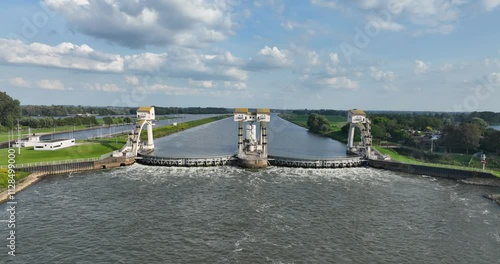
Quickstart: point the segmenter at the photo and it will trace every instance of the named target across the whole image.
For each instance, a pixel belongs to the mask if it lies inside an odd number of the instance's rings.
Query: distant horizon
[[[500,112],[490,111],[483,111],[461,112],[452,112],[425,110],[379,110],[356,108],[345,109],[327,108],[295,108],[285,109],[269,107],[264,107],[272,110],[287,111],[301,110],[316,111],[327,110],[338,111],[348,111],[353,109],[357,109],[362,110],[366,112],[406,112],[410,113],[414,112],[425,113],[462,113],[483,112],[487,112],[500,113]],[[61,105],[63,104],[52,104],[44,105],[24,104],[23,105],[21,101],[21,107],[26,106],[76,106],[98,108],[107,108],[111,107],[116,108],[134,108],[143,106],[144,105],[130,106],[113,106],[105,105],[101,106],[97,105],[69,104]],[[169,107],[178,108],[216,108],[233,109],[238,108],[243,106],[234,107],[216,106],[173,106],[153,105],[149,105],[149,106],[169,108]],[[252,109],[261,108],[259,107],[246,107],[244,108]]]

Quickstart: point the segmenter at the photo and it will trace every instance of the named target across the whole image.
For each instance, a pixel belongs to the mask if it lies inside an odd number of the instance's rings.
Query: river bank
[[[76,162],[74,163],[70,162],[61,164],[45,165],[39,165],[37,169],[29,169],[31,173],[27,176],[19,179],[15,189],[15,194],[25,189],[39,181],[43,178],[49,175],[91,170],[111,169],[114,168],[131,165],[135,163],[135,159],[119,158],[107,158],[104,159],[92,161],[92,164],[83,164],[83,162]],[[229,116],[217,116],[213,117],[190,121],[173,126],[167,126],[154,129],[153,133],[155,138],[159,138],[205,124],[226,118]],[[0,190],[0,204],[6,202],[10,196],[7,189]]]

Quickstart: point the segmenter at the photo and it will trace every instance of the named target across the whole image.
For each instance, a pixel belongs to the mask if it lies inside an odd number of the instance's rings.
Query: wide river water
[[[499,192],[499,188],[493,188],[459,184],[454,181],[366,168],[340,169],[300,169],[271,167],[259,170],[251,170],[234,167],[188,168],[148,167],[139,164],[118,169],[68,174],[48,177],[17,195],[16,257],[7,256],[7,204],[0,205],[0,259],[1,263],[285,263],[500,263],[500,206],[483,198],[483,194]],[[212,123],[165,138],[155,140],[157,154],[195,156],[232,154],[236,147],[236,124],[229,119]],[[310,134],[304,129],[274,117],[270,126],[270,152],[275,155],[333,157],[343,155],[345,149],[342,144]]]

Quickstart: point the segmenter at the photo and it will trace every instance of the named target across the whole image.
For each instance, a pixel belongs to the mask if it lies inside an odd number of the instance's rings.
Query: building
[[[139,107],[137,111],[137,119],[142,120],[155,120],[155,111],[154,107]]]
[[[34,144],[34,150],[42,150],[51,151],[65,148],[70,147],[75,145],[75,139],[57,139],[53,140],[41,141]]]
[[[366,114],[364,111],[356,109],[355,109],[348,111],[348,115],[347,122],[355,124],[356,123],[365,123],[366,118]]]
[[[27,140],[21,140],[20,143],[20,147],[33,147],[35,144],[40,142],[40,136],[33,134],[34,135],[30,135]],[[19,145],[17,141],[16,142],[15,147],[19,147]]]

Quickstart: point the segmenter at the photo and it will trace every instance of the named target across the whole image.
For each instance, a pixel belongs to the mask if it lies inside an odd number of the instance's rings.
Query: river
[[[492,128],[496,130],[499,130],[500,132],[500,126],[489,126]]]
[[[54,135],[45,135],[41,136],[41,140],[58,139],[66,139],[71,138],[80,139],[84,139],[107,136],[118,134],[131,131],[134,129],[134,124],[128,124],[126,125],[109,126],[104,126],[97,128],[85,130],[77,131],[71,131],[64,133],[58,133]],[[159,127],[169,125],[175,123],[179,123],[184,122],[217,116],[216,114],[185,114],[183,115],[175,115],[170,119],[158,120],[154,122],[154,127]]]
[[[0,247],[0,263],[56,263],[337,263],[498,263],[500,256],[500,206],[481,197],[485,193],[499,192],[497,188],[466,185],[447,180],[367,168],[337,169],[300,169],[271,167],[260,170],[250,170],[233,167],[191,168],[146,167],[138,164],[120,169],[50,176],[17,195],[16,257],[7,257],[7,221],[0,220],[1,243],[5,244]],[[226,154],[235,153],[237,126],[229,118],[154,141],[157,153],[170,154],[182,150],[182,155]],[[270,152],[275,155],[300,156],[308,153],[312,156],[331,157],[343,155],[343,144],[313,135],[285,121],[275,118],[276,123],[270,125]],[[0,206],[0,219],[7,219],[6,205]]]

